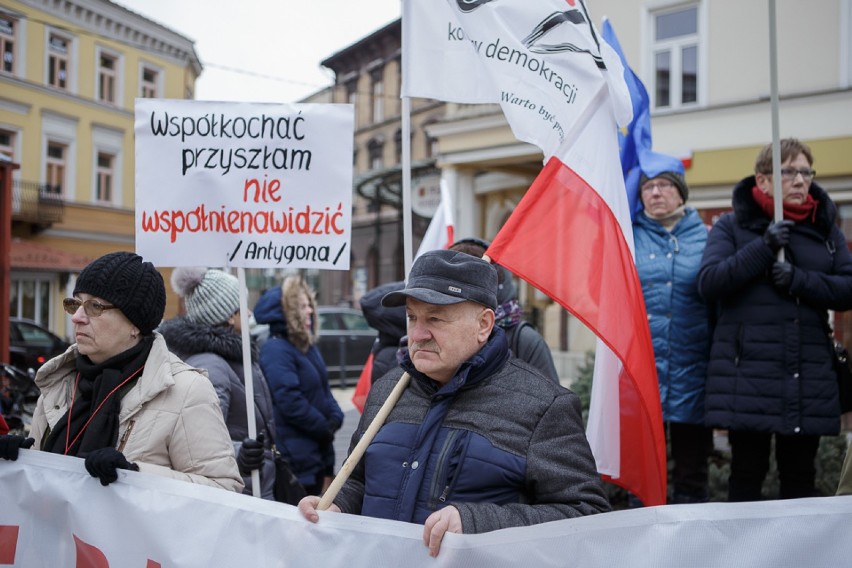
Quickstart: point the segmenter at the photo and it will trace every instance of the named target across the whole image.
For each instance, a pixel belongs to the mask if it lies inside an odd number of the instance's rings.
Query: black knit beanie
[[[684,177],[679,173],[671,171],[667,171],[658,174],[652,178],[650,178],[643,173],[640,178],[640,189],[649,179],[660,178],[666,179],[675,185],[679,192],[683,201],[686,202],[688,199],[689,190]]]
[[[165,310],[166,296],[164,282],[161,275],[150,262],[144,262],[141,256],[130,252],[121,251],[107,254],[97,259],[84,268],[77,280],[73,294],[84,293],[101,298],[118,307],[125,316],[139,329],[141,334],[148,335],[160,324]]]

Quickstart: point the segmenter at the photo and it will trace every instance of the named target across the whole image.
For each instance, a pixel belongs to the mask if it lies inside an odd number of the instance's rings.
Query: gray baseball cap
[[[404,305],[407,297],[411,297],[426,303],[438,305],[448,305],[470,300],[495,310],[497,306],[497,274],[493,265],[481,259],[466,253],[441,249],[427,252],[417,258],[413,265],[406,285],[404,289],[388,293],[382,299],[382,306],[389,307]]]

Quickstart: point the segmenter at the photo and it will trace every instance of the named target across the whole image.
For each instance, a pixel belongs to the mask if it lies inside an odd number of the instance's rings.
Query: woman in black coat
[[[784,221],[772,223],[773,214],[771,145],[762,149],[755,166],[756,175],[742,180],[733,191],[733,212],[722,216],[710,233],[699,273],[699,292],[718,307],[707,380],[706,425],[728,429],[732,453],[729,501],[760,500],[762,485],[769,468],[771,440],[774,434],[781,498],[814,496],[815,460],[820,436],[838,434],[840,409],[827,311],[852,309],[852,259],[843,234],[836,224],[837,210],[827,193],[813,182],[813,157],[807,146],[792,138],[781,142],[781,167]],[[777,261],[777,252],[784,249],[784,262]]]

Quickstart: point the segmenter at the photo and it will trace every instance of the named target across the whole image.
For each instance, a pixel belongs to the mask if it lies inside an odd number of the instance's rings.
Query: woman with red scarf
[[[840,409],[827,310],[852,309],[852,259],[843,234],[837,225],[837,208],[826,192],[814,182],[813,157],[809,147],[795,139],[781,140],[781,174],[784,220],[774,223],[772,145],[765,146],[756,160],[755,175],[742,180],[733,190],[733,212],[723,215],[711,230],[699,272],[699,292],[717,308],[707,381],[705,418],[708,426],[727,429],[732,452],[729,501],[753,501],[762,499],[762,486],[769,468],[771,441],[775,439],[775,457],[780,479],[779,498],[815,497],[815,458],[821,436],[838,434]],[[778,250],[784,250],[784,261],[778,261]]]

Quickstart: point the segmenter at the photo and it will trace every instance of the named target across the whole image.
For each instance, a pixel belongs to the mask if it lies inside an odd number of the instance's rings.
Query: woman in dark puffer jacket
[[[837,209],[827,193],[813,182],[811,149],[793,138],[781,142],[781,167],[784,220],[773,224],[771,145],[762,149],[755,166],[756,175],[744,179],[733,189],[733,212],[724,215],[711,230],[699,273],[699,291],[707,301],[716,302],[718,316],[712,343],[706,391],[706,425],[728,429],[732,453],[729,501],[760,500],[762,485],[768,471],[771,442],[775,437],[775,454],[779,472],[781,499],[814,496],[815,458],[821,436],[839,432],[839,400],[827,311],[852,309],[852,260],[843,233],[836,225]],[[777,252],[784,249],[784,262],[777,261]]]

